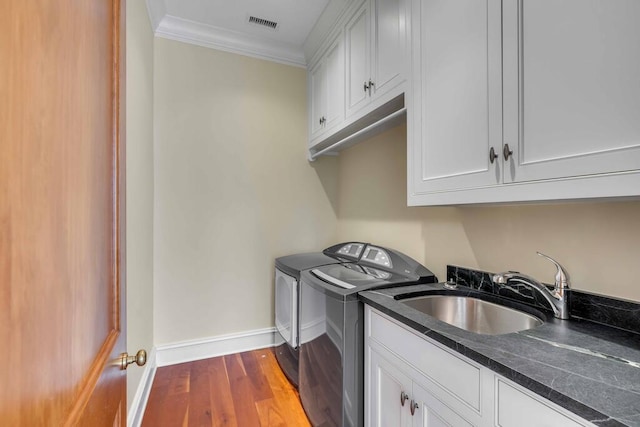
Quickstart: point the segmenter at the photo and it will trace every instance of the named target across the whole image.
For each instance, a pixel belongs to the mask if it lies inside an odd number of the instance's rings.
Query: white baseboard
[[[157,346],[157,366],[159,367],[208,358],[269,347],[276,346],[276,328],[268,328],[218,336],[203,339],[186,341],[161,345]]]
[[[157,366],[157,354],[156,349],[154,346],[147,358],[147,362],[144,367],[144,371],[128,412],[127,421],[127,427],[139,427],[141,423],[154,379]]]

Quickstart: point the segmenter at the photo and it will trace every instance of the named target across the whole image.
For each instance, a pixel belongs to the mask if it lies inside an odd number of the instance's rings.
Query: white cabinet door
[[[544,403],[540,400],[530,396],[526,393],[519,390],[497,375],[496,388],[497,403],[495,409],[495,414],[496,426],[505,427],[580,427],[592,424],[579,422],[574,420],[575,415],[564,414],[565,410],[561,409],[557,410],[551,407],[551,403]],[[528,414],[528,416],[523,416],[523,414]]]
[[[504,0],[504,142],[509,144],[513,152],[510,166],[505,171],[504,182],[517,182],[635,170],[640,169],[640,25],[640,2],[636,0],[585,1],[581,0]]]
[[[373,34],[371,53],[372,62],[371,77],[372,86],[371,93],[372,99],[381,96],[406,81],[408,62],[408,47],[407,32],[409,16],[408,11],[408,4],[410,0],[372,0],[373,9],[371,14]]]
[[[412,367],[404,364],[391,356],[395,362],[391,361],[384,357],[384,352],[379,352],[369,346],[370,368],[368,379],[367,390],[370,396],[365,407],[368,417],[365,424],[369,427],[386,427],[390,426],[405,427],[471,427],[475,426],[464,419],[431,393],[403,373],[399,366],[409,372],[414,371]]]
[[[328,129],[332,129],[344,120],[344,83],[345,79],[344,74],[344,57],[342,35],[341,33],[330,46],[324,59],[325,67],[325,97],[326,101],[325,126]]]
[[[322,138],[340,125],[344,119],[344,57],[342,33],[339,33],[328,46],[324,54],[309,71],[309,89],[310,99],[309,103],[310,141],[311,147],[319,142]]]
[[[470,423],[457,414],[449,407],[435,397],[425,389],[414,382],[412,399],[410,405],[410,409],[413,408],[412,423],[412,427],[475,427]]]
[[[346,113],[348,117],[360,112],[370,104],[376,104],[370,107],[374,109],[400,94],[404,89],[398,87],[405,82],[408,68],[408,18],[408,0],[367,0],[345,26],[347,59],[346,66],[347,94]]]
[[[368,347],[369,369],[367,379],[367,401],[365,407],[367,414],[366,426],[371,427],[386,427],[390,426],[407,427],[411,426],[410,408],[412,389],[411,379],[404,374],[393,364],[386,359],[376,350]]]
[[[368,83],[370,79],[370,40],[371,36],[370,25],[370,5],[367,0],[347,24],[345,28],[346,60],[346,113],[348,117],[368,104],[369,98]]]
[[[310,123],[310,140],[312,141],[320,135],[324,129],[324,122],[323,118],[325,110],[325,63],[322,60],[309,71],[310,105],[309,121]]]
[[[479,2],[475,0],[414,0],[412,4],[413,83],[408,122],[412,132],[409,137],[409,195],[495,185],[501,181],[501,164],[499,158],[492,162],[489,155],[492,147],[497,154],[502,148],[501,50],[501,2],[497,0]]]

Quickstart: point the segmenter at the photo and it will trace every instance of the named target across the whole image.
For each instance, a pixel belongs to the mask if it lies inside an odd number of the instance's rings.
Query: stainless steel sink
[[[520,311],[472,297],[439,295],[428,295],[401,300],[401,302],[423,313],[459,328],[479,334],[496,335],[505,334],[530,329],[542,325],[543,321],[536,317]]]

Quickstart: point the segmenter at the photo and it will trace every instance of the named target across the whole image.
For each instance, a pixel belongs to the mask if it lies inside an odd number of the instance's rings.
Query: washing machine
[[[355,242],[346,242],[326,248],[323,252],[305,253],[280,257],[275,260],[275,323],[280,339],[275,348],[276,358],[285,375],[294,386],[298,387],[299,380],[298,373],[300,322],[308,323],[307,316],[301,320],[299,311],[300,299],[299,285],[301,272],[323,266],[358,261],[367,243]]]
[[[299,339],[299,393],[303,407],[313,427],[364,427],[364,305],[358,298],[358,292],[389,287],[421,283],[437,283],[438,279],[431,271],[406,255],[392,249],[366,244],[359,260],[353,263],[342,263],[322,266],[302,271],[299,282],[300,300],[299,312],[301,320]]]

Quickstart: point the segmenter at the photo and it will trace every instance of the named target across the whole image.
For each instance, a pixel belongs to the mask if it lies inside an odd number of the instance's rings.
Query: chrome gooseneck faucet
[[[550,257],[539,252],[535,252],[539,255],[554,263],[557,268],[554,287],[552,291],[546,286],[530,276],[516,272],[504,272],[493,275],[492,279],[495,284],[505,285],[510,281],[521,283],[528,286],[537,291],[549,302],[554,312],[555,317],[561,319],[570,319],[568,299],[569,279],[568,274],[564,268],[556,261]]]

